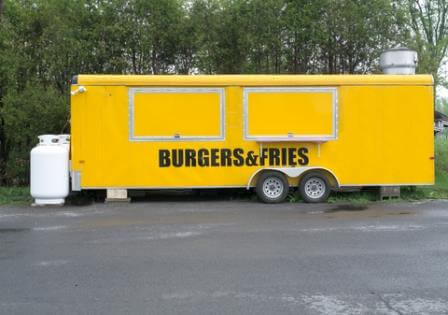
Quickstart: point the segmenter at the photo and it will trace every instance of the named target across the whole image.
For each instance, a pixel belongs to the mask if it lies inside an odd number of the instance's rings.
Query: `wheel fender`
[[[253,186],[253,181],[260,172],[269,170],[273,171],[277,171],[282,173],[291,178],[295,178],[300,176],[304,173],[311,170],[321,170],[325,171],[329,173],[334,177],[336,181],[338,186],[340,185],[339,181],[336,175],[330,170],[326,168],[320,167],[309,167],[287,168],[276,168],[268,167],[270,168],[265,168],[259,169],[253,173],[249,179],[248,183],[246,188],[249,189]]]

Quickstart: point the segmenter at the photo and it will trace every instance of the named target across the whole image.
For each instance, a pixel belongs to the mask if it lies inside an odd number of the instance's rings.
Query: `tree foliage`
[[[420,70],[437,74],[447,48],[446,1],[440,0],[162,0],[0,0],[0,184],[26,184],[28,180],[29,151],[36,144],[38,134],[69,132],[69,84],[72,75],[83,73],[160,74],[301,73],[376,73],[378,56],[384,49],[405,43],[417,49],[421,56]]]
[[[410,27],[412,30],[412,39],[411,44],[417,51],[419,55],[419,72],[424,73],[430,73],[434,76],[436,84],[440,83],[448,87],[448,82],[443,77],[440,72],[442,63],[447,56],[448,42],[448,2],[445,0],[407,0],[408,11],[410,18]]]

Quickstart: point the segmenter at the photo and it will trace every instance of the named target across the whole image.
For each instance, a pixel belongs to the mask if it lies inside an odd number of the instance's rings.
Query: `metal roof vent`
[[[400,47],[396,48],[390,49],[381,54],[380,59],[380,67],[385,74],[406,74],[410,75],[415,74],[418,59],[417,52],[413,50],[409,49],[405,47]]]

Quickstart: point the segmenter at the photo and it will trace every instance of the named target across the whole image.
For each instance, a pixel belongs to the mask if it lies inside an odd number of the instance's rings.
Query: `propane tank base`
[[[54,205],[64,205],[65,201],[64,197],[59,199],[35,199],[35,202],[31,205],[33,206],[37,206]]]

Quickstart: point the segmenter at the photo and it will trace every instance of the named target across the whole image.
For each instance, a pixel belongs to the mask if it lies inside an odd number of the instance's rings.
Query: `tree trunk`
[[[6,166],[9,154],[6,143],[6,136],[4,130],[4,121],[2,117],[0,117],[0,185],[5,185],[6,183]]]
[[[0,23],[2,19],[3,7],[3,0],[0,0]]]

